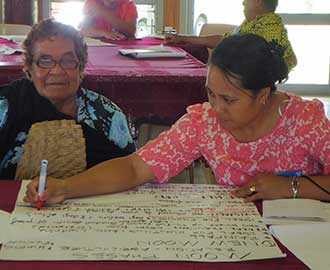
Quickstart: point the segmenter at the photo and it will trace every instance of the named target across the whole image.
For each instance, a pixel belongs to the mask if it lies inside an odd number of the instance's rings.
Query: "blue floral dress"
[[[59,112],[56,109],[46,98],[40,96],[34,87],[33,83],[26,79],[22,79],[14,82],[7,86],[0,88],[0,178],[5,179],[13,179],[15,175],[16,167],[23,150],[23,146],[30,128],[33,123],[49,120],[72,119],[72,117]],[[102,161],[116,157],[127,155],[135,151],[135,147],[127,122],[125,114],[120,110],[118,106],[105,97],[92,91],[80,88],[77,93],[76,101],[77,103],[77,115],[76,119],[77,124],[81,124],[86,142],[87,167],[91,167]]]

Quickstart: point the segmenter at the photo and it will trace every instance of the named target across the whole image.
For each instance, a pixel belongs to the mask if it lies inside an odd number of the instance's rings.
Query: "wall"
[[[177,31],[178,33],[180,30],[180,0],[164,0],[163,5],[163,10],[164,14],[163,15],[164,22],[164,26],[170,26],[174,27]]]
[[[26,24],[31,25],[34,23],[33,16],[33,4],[34,0],[3,0],[4,8],[4,23],[17,24]]]

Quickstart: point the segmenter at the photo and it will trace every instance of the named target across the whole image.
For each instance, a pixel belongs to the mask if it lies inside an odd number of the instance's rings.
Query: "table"
[[[118,49],[123,48],[135,48],[147,45],[156,45],[163,41],[152,39],[145,39],[143,40],[133,40],[117,41],[117,45],[113,47],[105,46],[92,46],[88,47],[89,59],[85,72],[83,86],[106,96],[116,103],[126,113],[130,115],[137,124],[144,122],[167,125],[171,124],[184,114],[187,106],[196,103],[206,101],[206,94],[204,88],[206,76],[206,65],[189,54],[183,59],[159,59],[137,60],[122,56],[118,54]],[[0,85],[23,76],[21,55],[0,55]],[[183,50],[179,48],[176,50]]]
[[[209,55],[209,52],[206,46],[202,45],[193,44],[185,43],[180,43],[176,44],[166,44],[166,45],[174,47],[178,47],[183,49],[190,54],[199,60],[204,63],[207,63]],[[135,39],[133,38],[131,39],[114,41],[110,40],[104,40],[105,42],[109,42],[114,44],[126,46],[124,45],[139,45],[150,46],[164,44],[164,40],[151,37],[146,37],[142,39]]]
[[[101,261],[97,262],[93,261],[0,261],[0,270],[16,269],[33,270],[43,269],[54,270],[60,269],[65,270],[100,269],[98,270],[109,269],[148,269],[152,270],[156,269],[173,270],[186,269],[190,270],[204,269],[208,270],[215,269],[256,270],[303,270],[310,269],[297,259],[292,253],[279,243],[279,245],[283,252],[287,254],[286,258],[266,260],[240,262],[236,263],[217,263],[185,262],[145,261],[141,262],[117,261]],[[20,181],[1,180],[0,183],[0,209],[11,212],[14,208],[15,200],[20,187]]]
[[[196,103],[201,102],[206,100],[206,94],[204,88],[206,73],[206,68],[204,64],[200,62],[190,55],[183,59],[150,59],[146,60],[129,58],[118,54],[118,47],[122,48],[136,48],[141,47],[136,45],[119,45],[116,47],[89,47],[89,61],[86,67],[86,75],[83,85],[110,98],[122,108],[125,112],[133,117],[136,123],[146,122],[167,125],[172,123],[184,114],[187,106]]]
[[[22,57],[20,54],[16,54],[12,55],[0,55],[0,85],[2,85],[16,79],[20,78],[24,76],[24,72],[22,70],[23,66]],[[0,37],[0,45],[7,45],[10,47],[15,48],[19,47],[16,44],[5,39]]]

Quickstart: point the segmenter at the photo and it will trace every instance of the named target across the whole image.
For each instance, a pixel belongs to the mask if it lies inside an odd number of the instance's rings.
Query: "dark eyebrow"
[[[212,91],[212,89],[210,89],[206,84],[205,87],[206,91],[210,91],[214,93],[215,95],[220,97],[233,99],[237,99],[239,98],[235,96],[231,96],[226,94],[217,94]]]

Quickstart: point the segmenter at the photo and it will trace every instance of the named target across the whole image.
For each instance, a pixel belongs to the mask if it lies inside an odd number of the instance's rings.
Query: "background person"
[[[287,79],[288,69],[283,58],[283,48],[273,43],[269,43],[261,37],[253,34],[244,34],[227,37],[215,49],[209,62],[206,86],[209,102],[188,107],[188,112],[172,126],[170,130],[163,132],[154,140],[150,141],[135,153],[128,156],[104,162],[79,175],[62,180],[47,178],[47,187],[42,197],[48,203],[57,203],[69,198],[123,191],[150,181],[165,183],[199,157],[203,156],[213,171],[219,185],[239,187],[233,194],[249,201],[260,199],[291,198],[296,197],[330,200],[330,196],[325,192],[304,178],[293,179],[288,177],[274,175],[280,172],[295,170],[301,170],[304,175],[308,175],[326,189],[330,191],[330,124],[324,113],[322,102],[317,100],[307,101],[293,94],[276,90],[275,84]],[[38,178],[28,185],[25,201],[34,204],[38,198],[37,190]],[[293,185],[294,181],[300,185]]]
[[[244,0],[243,2],[245,19],[241,25],[236,28],[233,32],[226,33],[225,35],[193,36],[167,34],[165,38],[168,43],[187,43],[198,44],[213,48],[226,37],[239,33],[252,33],[260,36],[264,38],[269,42],[274,40],[285,48],[284,58],[290,70],[297,65],[297,60],[287,35],[287,31],[280,16],[274,13],[278,4],[278,0]]]
[[[138,16],[136,6],[133,0],[86,0],[84,6],[83,12],[84,14],[84,18],[80,28],[82,34],[89,37],[102,37],[110,39],[120,39],[127,38],[135,36],[136,28],[136,21]]]
[[[33,26],[24,43],[24,70],[30,79],[22,79],[0,88],[0,179],[14,179],[17,163],[22,153],[23,146],[32,124],[48,120],[75,119],[82,127],[86,143],[87,167],[90,167],[102,161],[115,157],[124,156],[133,152],[135,148],[127,123],[126,118],[122,111],[106,97],[80,87],[84,69],[87,61],[87,47],[80,33],[72,27],[55,21],[51,19],[47,19]]]

